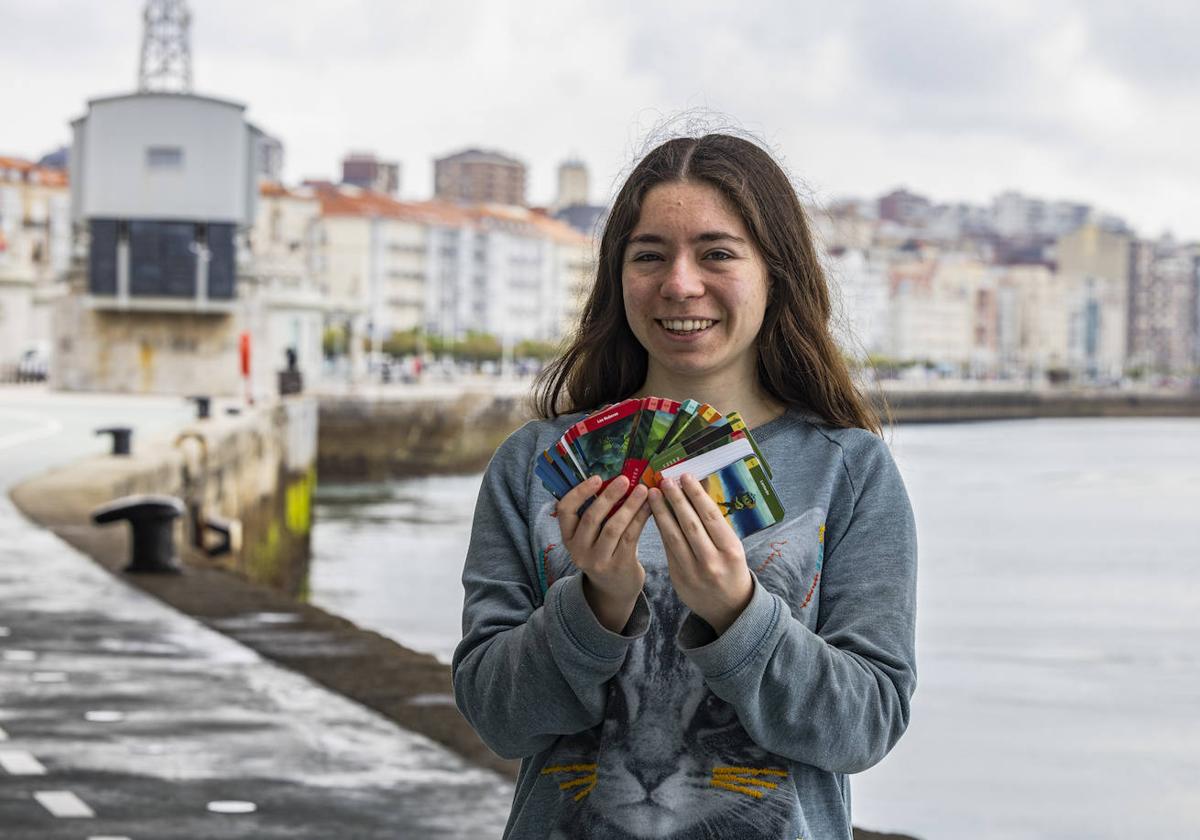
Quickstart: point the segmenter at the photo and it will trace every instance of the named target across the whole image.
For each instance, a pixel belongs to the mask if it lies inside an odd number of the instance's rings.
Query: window
[[[183,151],[181,147],[152,146],[147,148],[147,167],[151,169],[181,169],[183,165]]]

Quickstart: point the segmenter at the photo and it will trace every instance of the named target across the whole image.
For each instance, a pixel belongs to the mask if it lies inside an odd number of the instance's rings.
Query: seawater
[[[1200,421],[1188,419],[1083,419],[899,426],[888,437],[917,515],[920,560],[918,614],[919,683],[908,732],[883,763],[852,779],[854,823],[865,828],[907,832],[923,839],[1200,837]],[[318,493],[311,586],[312,602],[447,662],[460,635],[461,572],[480,475],[363,486],[322,487]]]

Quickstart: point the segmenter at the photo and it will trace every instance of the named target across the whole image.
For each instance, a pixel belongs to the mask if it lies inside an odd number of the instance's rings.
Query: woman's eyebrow
[[[744,239],[731,233],[720,231],[706,231],[693,238],[693,243],[720,241],[728,240],[736,243],[745,244]],[[628,241],[627,245],[640,244],[664,244],[667,240],[660,235],[649,233],[634,235]]]

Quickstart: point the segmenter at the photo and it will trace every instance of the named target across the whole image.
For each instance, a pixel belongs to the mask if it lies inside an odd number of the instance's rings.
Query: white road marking
[[[289,624],[296,623],[301,621],[301,616],[295,613],[281,612],[259,612],[250,614],[247,618],[261,623],[272,624]]]
[[[0,766],[11,775],[46,775],[46,769],[31,753],[24,751],[6,750],[0,752]]]
[[[37,655],[34,651],[10,649],[3,651],[2,656],[3,660],[7,662],[31,662],[37,660]]]
[[[6,741],[9,739],[7,734],[4,729],[0,726],[0,742]]]
[[[131,840],[131,838],[124,836],[113,836],[106,835],[102,836],[91,836],[86,839],[88,840]]]
[[[90,722],[99,722],[104,723],[124,721],[125,715],[123,712],[112,710],[92,710],[85,713],[85,719]]]
[[[63,672],[34,672],[31,678],[33,682],[42,683],[62,683],[67,682],[68,678],[67,674]]]
[[[254,813],[257,808],[256,804],[248,801],[231,801],[212,801],[207,804],[207,810],[215,813],[236,814]]]
[[[39,423],[38,427],[0,436],[0,450],[13,446],[49,437],[59,433],[63,428],[62,423],[55,419],[49,418],[30,412],[5,409],[0,411],[0,416],[7,416],[18,420]]]
[[[0,626],[0,637],[6,637],[10,636],[11,631],[9,627]]]
[[[55,817],[62,818],[91,818],[96,815],[87,804],[71,791],[37,791],[34,795],[38,802]]]

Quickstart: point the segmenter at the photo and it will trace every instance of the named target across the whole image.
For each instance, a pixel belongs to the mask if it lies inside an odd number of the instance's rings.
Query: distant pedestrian
[[[870,403],[857,389],[830,331],[830,295],[803,209],[786,174],[763,148],[737,137],[714,134],[663,142],[638,164],[616,197],[601,240],[596,278],[573,343],[539,375],[535,388],[542,419],[527,424],[501,445],[483,479],[464,571],[464,636],[452,661],[457,704],[487,744],[501,756],[521,759],[521,772],[505,838],[807,838],[851,838],[849,775],[883,759],[906,729],[915,679],[914,635],[916,539],[911,505]],[[557,502],[532,475],[533,460],[584,414],[610,402],[645,395],[698,400],[741,412],[771,467],[786,520],[741,542],[693,478],[650,490],[640,484],[606,521],[629,484],[619,477],[579,516],[601,483],[593,477]]]

